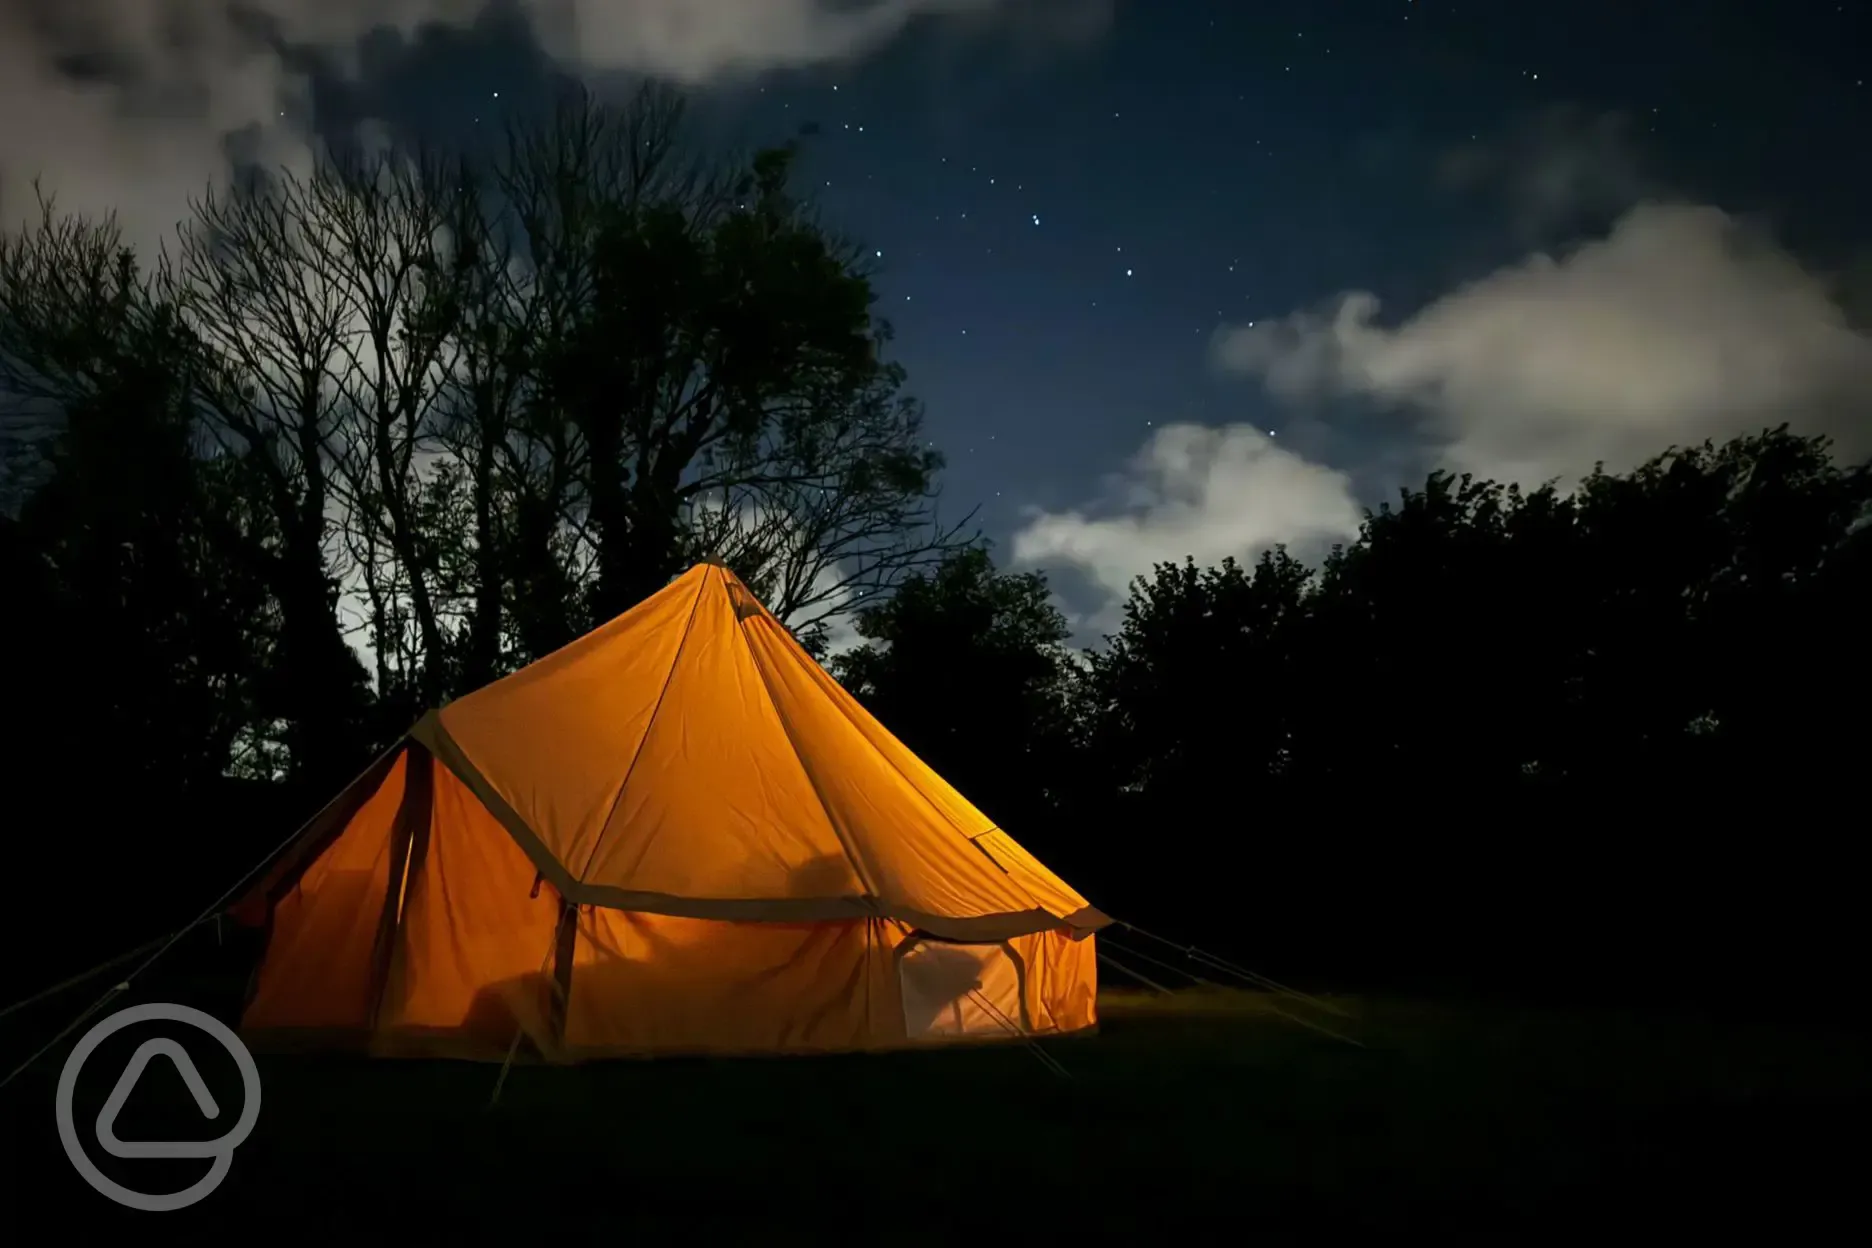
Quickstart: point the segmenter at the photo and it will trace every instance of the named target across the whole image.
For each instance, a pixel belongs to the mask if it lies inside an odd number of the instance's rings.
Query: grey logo
[[[93,1188],[111,1200],[131,1208],[155,1212],[177,1210],[195,1204],[213,1192],[229,1174],[234,1150],[249,1137],[259,1114],[261,1093],[258,1071],[250,1053],[233,1031],[207,1013],[177,1004],[151,1003],[122,1010],[95,1025],[80,1041],[64,1064],[56,1094],[56,1118],[60,1138],[71,1163]],[[234,1127],[218,1140],[145,1142],[118,1140],[114,1124],[142,1072],[156,1055],[167,1057],[175,1066],[204,1116],[212,1121],[220,1116],[219,1108],[186,1051],[174,1039],[154,1038],[139,1045],[106,1101],[96,1121],[97,1140],[105,1152],[118,1158],[213,1158],[206,1176],[177,1193],[150,1195],[126,1189],[103,1174],[85,1153],[73,1121],[73,1093],[80,1068],[103,1040],[127,1026],[152,1019],[184,1023],[211,1036],[233,1056],[243,1078],[244,1106]]]

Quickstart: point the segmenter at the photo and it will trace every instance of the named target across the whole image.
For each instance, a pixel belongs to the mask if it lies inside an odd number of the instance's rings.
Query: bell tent
[[[523,1037],[547,1060],[681,1052],[792,1052],[862,1050],[1085,1030],[1096,1023],[1094,932],[1110,921],[967,802],[838,686],[726,568],[705,563],[581,640],[424,718],[288,844],[235,908],[268,931],[241,1027],[253,1047],[503,1059]]]

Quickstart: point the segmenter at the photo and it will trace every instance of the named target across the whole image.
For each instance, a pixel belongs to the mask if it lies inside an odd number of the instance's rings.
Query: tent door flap
[[[913,1040],[938,1040],[1011,1035],[1026,1030],[1021,965],[1004,944],[966,944],[913,939],[898,957],[898,970],[907,1036]]]

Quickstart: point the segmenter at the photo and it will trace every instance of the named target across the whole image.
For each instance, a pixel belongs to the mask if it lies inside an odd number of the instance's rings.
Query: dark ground
[[[941,1242],[984,1237],[1065,1242],[1292,1241],[1424,1230],[1524,1243],[1552,1236],[1764,1232],[1784,1241],[1845,1224],[1868,1157],[1862,1126],[1872,1105],[1872,1053],[1858,1034],[1810,1025],[1702,1021],[1684,1013],[1537,1010],[1377,1000],[1341,1001],[1353,1020],[1310,1014],[1369,1046],[1345,1044],[1279,1018],[1260,995],[1200,993],[1165,999],[1110,994],[1102,1034],[1049,1044],[1072,1078],[1060,1079],[1020,1046],[874,1057],[601,1064],[572,1070],[516,1067],[495,1110],[486,1109],[498,1068],[471,1064],[262,1059],[263,1113],[224,1185],[192,1209],[161,1215],[122,1210],[87,1188],[63,1158],[52,1103],[63,1048],[0,1094],[5,1203],[14,1243],[162,1230],[228,1242],[427,1240],[440,1235],[519,1243],[567,1233],[619,1242]],[[203,1123],[170,1066],[158,1060],[119,1123],[121,1139],[217,1135],[241,1104],[231,1062],[193,1039],[187,1043],[224,1110],[220,1124]],[[98,1049],[78,1087],[83,1138],[137,1038],[135,1028]],[[93,1149],[106,1172],[130,1186],[176,1191],[203,1173],[203,1161],[116,1161]],[[90,997],[4,1033],[8,1070]]]

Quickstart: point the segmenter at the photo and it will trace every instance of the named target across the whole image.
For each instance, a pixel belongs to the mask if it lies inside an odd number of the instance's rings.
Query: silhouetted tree
[[[1040,574],[997,572],[986,550],[976,547],[953,554],[934,570],[910,574],[889,598],[859,612],[855,624],[867,643],[832,659],[833,674],[907,744],[992,819],[1038,847],[1057,842],[1065,834],[1055,826],[1063,801],[1071,743],[1068,718],[1074,659],[1065,644],[1071,632]]]
[[[553,294],[536,358],[538,388],[527,426],[553,447],[570,432],[566,487],[590,552],[589,619],[604,619],[644,597],[695,557],[720,557],[744,575],[777,613],[808,633],[847,597],[877,590],[957,546],[957,528],[937,528],[930,504],[941,457],[922,439],[918,409],[899,397],[902,371],[881,356],[890,331],[870,313],[874,297],[856,246],[836,239],[789,190],[793,149],[759,151],[747,163],[716,168],[681,162],[679,99],[649,90],[621,115],[574,101],[545,138],[521,136],[506,182],[532,254]],[[569,163],[582,170],[577,181],[562,176]]]
[[[1191,562],[1159,564],[1151,577],[1134,581],[1119,631],[1089,657],[1087,743],[1098,759],[1097,773],[1117,792],[1161,802],[1182,793],[1199,777],[1226,772],[1233,790],[1252,796],[1287,774],[1294,764],[1291,713],[1300,689],[1294,649],[1303,629],[1311,571],[1282,549],[1264,554],[1250,570],[1229,559],[1210,569]]]
[[[1545,491],[1529,496],[1494,483],[1433,472],[1422,489],[1402,491],[1397,502],[1369,512],[1358,540],[1326,558],[1308,608],[1309,622],[1301,660],[1309,673],[1303,704],[1296,707],[1299,768],[1312,779],[1356,780],[1356,798],[1377,808],[1408,808],[1485,775],[1506,775],[1521,763],[1519,736],[1500,722],[1541,697],[1523,681],[1545,661],[1545,643],[1568,632],[1542,610],[1568,606],[1550,567],[1518,566],[1510,550],[1513,521],[1532,497],[1530,516],[1566,521],[1566,508]],[[1545,561],[1565,557],[1565,546],[1544,550]]]
[[[21,652],[13,708],[45,765],[65,770],[112,742],[112,773],[156,802],[194,791],[229,770],[240,733],[253,718],[256,677],[272,648],[271,603],[263,573],[266,520],[247,511],[241,492],[248,466],[235,458],[204,454],[192,405],[193,389],[206,359],[176,308],[161,299],[110,223],[58,218],[48,203],[36,229],[0,240],[0,382],[11,394],[15,427],[39,405],[55,406],[60,419],[39,423],[19,464],[32,486],[9,530],[9,614],[18,615],[31,647]]]
[[[1626,585],[1654,575],[1664,581],[1653,615],[1678,620],[1670,637],[1663,625],[1636,625],[1611,605],[1605,633],[1634,648],[1656,637],[1654,654],[1627,659],[1632,685],[1672,700],[1649,714],[1635,713],[1628,700],[1619,707],[1671,746],[1667,762],[1702,792],[1731,787],[1722,804],[1732,814],[1738,778],[1784,817],[1799,807],[1819,813],[1832,804],[1815,778],[1841,774],[1872,739],[1859,711],[1872,689],[1857,655],[1863,644],[1866,582],[1852,573],[1865,548],[1864,516],[1872,497],[1866,466],[1849,469],[1835,463],[1825,439],[1794,436],[1784,428],[1671,454],[1618,483],[1601,476],[1581,492],[1581,514],[1607,565],[1622,566]],[[1599,603],[1632,602],[1638,594],[1613,586],[1596,592]],[[1654,659],[1648,681],[1637,676],[1647,657]],[[1646,565],[1615,564],[1612,552]],[[1595,727],[1610,736],[1610,714]]]
[[[318,262],[327,240],[308,233],[291,208],[301,184],[262,182],[202,200],[180,232],[176,265],[164,273],[165,297],[180,309],[202,346],[206,362],[193,394],[202,428],[215,447],[252,465],[253,506],[264,509],[277,536],[266,568],[279,619],[278,646],[260,680],[259,713],[254,729],[262,749],[276,748],[309,792],[342,783],[362,764],[368,696],[365,672],[348,643],[336,612],[342,578],[336,445],[345,413],[342,390],[333,383],[345,338],[353,333],[353,314],[339,279],[323,274]]]
[[[1243,878],[1264,880],[1296,843],[1285,816],[1293,791],[1295,718],[1310,678],[1295,658],[1304,630],[1310,571],[1284,551],[1272,551],[1248,569],[1229,559],[1217,567],[1164,563],[1133,583],[1118,631],[1088,656],[1089,670],[1080,690],[1081,756],[1073,808],[1078,835],[1099,844],[1082,877],[1104,905],[1207,941],[1235,926]]]
[[[1819,586],[1864,498],[1863,475],[1833,466],[1825,444],[1781,429],[1727,443],[1672,450],[1623,475],[1595,471],[1570,494],[1548,487],[1530,491],[1439,474],[1369,516],[1359,539],[1327,559],[1309,607],[1308,663],[1317,679],[1300,746],[1308,775],[1353,779],[1389,800],[1427,800],[1450,785],[1503,798],[1532,791],[1591,800],[1608,791],[1645,801],[1726,769],[1733,745],[1754,756],[1786,737],[1768,706],[1779,696],[1813,697],[1822,685],[1792,676],[1788,664],[1817,638],[1838,635],[1820,605]]]
[[[881,587],[956,543],[930,511],[940,458],[922,439],[916,408],[898,395],[903,374],[880,355],[889,327],[873,321],[858,249],[835,240],[787,190],[790,152],[762,152],[743,162],[684,154],[679,96],[649,88],[620,108],[572,95],[544,122],[520,122],[489,164],[394,152],[265,179],[204,202],[185,230],[174,291],[224,366],[207,398],[216,430],[269,465],[292,568],[315,566],[363,600],[381,736],[424,709],[547,652],[639,600],[697,557],[726,559],[805,635],[851,594]],[[282,602],[313,602],[296,580],[277,589]],[[305,613],[329,630],[330,595]]]
[[[788,189],[791,151],[766,151],[740,161],[683,153],[680,98],[652,88],[620,108],[573,96],[544,123],[520,122],[490,164],[392,152],[255,178],[201,200],[179,234],[174,263],[123,277],[168,318],[164,334],[82,309],[66,289],[82,227],[47,208],[39,230],[9,237],[8,295],[18,313],[6,349],[45,432],[120,402],[83,378],[103,367],[83,352],[129,359],[164,383],[143,402],[161,404],[199,478],[242,493],[220,511],[259,534],[248,569],[265,589],[266,658],[244,673],[251,698],[239,738],[258,772],[284,767],[318,789],[343,781],[367,751],[434,704],[539,656],[643,597],[697,557],[728,560],[815,646],[828,615],[957,546],[956,531],[934,523],[934,478],[940,466],[885,348],[858,248],[835,238]],[[66,299],[66,329],[25,313],[50,306],[46,290]],[[363,605],[361,624],[340,618],[341,590]],[[361,632],[375,670],[368,676],[348,640]],[[92,269],[116,256],[87,242]],[[25,465],[45,477],[43,453]]]
[[[1468,985],[1519,985],[1572,972],[1690,982],[1729,958],[1759,959],[1800,931],[1810,945],[1827,946],[1818,899],[1836,788],[1867,744],[1865,665],[1856,659],[1867,600],[1867,469],[1834,465],[1825,442],[1779,431],[1668,452],[1626,474],[1594,473],[1573,490],[1517,488],[1439,473],[1369,514],[1357,540],[1334,552],[1315,575],[1278,553],[1254,570],[1165,565],[1135,587],[1119,632],[1090,661],[1080,826],[1104,842],[1111,902],[1262,948],[1277,962],[1347,975],[1454,976]],[[1732,857],[1715,845],[1744,827],[1775,830],[1776,845]],[[1696,931],[1702,952],[1662,963],[1661,931]],[[1736,912],[1726,892],[1749,883],[1788,890]],[[1175,856],[1145,850],[1170,837]]]

